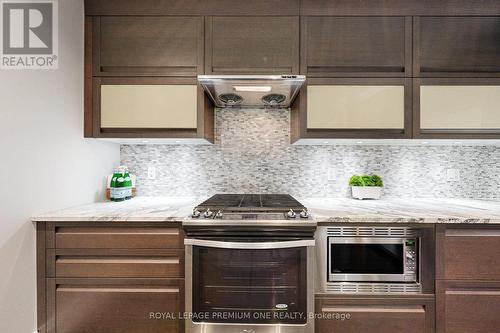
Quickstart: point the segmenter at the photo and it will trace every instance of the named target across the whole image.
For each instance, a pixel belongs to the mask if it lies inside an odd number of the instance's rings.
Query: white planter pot
[[[370,186],[351,186],[352,192],[352,196],[353,198],[362,200],[365,199],[380,199],[382,192],[382,187]]]

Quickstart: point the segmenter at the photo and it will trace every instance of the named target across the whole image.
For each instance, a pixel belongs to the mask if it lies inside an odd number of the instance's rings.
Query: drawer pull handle
[[[322,312],[328,313],[330,312],[339,313],[345,313],[350,312],[361,313],[365,312],[366,313],[425,313],[425,309],[421,306],[409,307],[393,307],[375,306],[371,307],[349,306],[344,306],[334,307],[328,306],[326,307],[322,307]]]
[[[66,264],[177,264],[181,263],[179,259],[84,259],[70,258],[72,259],[66,258],[58,258],[55,263]]]
[[[146,229],[136,228],[104,228],[106,227],[98,228],[70,227],[59,227],[56,231],[56,235],[66,234],[77,235],[179,235],[179,229],[175,228],[150,228]]]
[[[445,235],[451,237],[500,237],[500,230],[478,230],[456,229],[450,229],[445,231]]]
[[[500,295],[500,290],[475,290],[477,291],[469,290],[448,290],[444,293],[447,295],[473,295],[480,296],[478,295],[491,296],[496,296]]]
[[[114,292],[119,293],[127,292],[128,293],[179,293],[179,288],[84,288],[62,287],[58,287],[56,291],[65,292],[90,292],[94,293],[99,292],[105,292],[110,293]]]

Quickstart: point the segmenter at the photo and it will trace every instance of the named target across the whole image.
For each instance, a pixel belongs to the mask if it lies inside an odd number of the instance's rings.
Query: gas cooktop
[[[195,207],[191,215],[187,220],[188,222],[209,222],[216,223],[240,223],[245,222],[250,223],[255,222],[260,223],[305,222],[310,222],[311,219],[307,210],[303,205],[290,195],[286,194],[216,194]]]

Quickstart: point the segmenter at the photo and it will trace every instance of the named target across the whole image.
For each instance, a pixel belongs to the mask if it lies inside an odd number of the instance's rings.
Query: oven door
[[[274,332],[278,328],[283,332],[312,332],[313,324],[309,319],[309,313],[313,311],[313,277],[307,275],[313,273],[314,240],[300,240],[242,241],[224,241],[201,239],[186,239],[186,310],[191,317],[186,324],[187,333],[198,332]]]
[[[405,239],[397,238],[374,238],[352,237],[328,237],[328,282],[365,282],[369,281],[376,282],[409,282],[405,280]]]

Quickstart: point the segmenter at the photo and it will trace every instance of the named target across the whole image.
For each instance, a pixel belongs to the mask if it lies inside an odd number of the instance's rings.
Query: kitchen
[[[7,175],[2,193],[2,219],[0,331],[17,333],[126,332],[259,332],[497,332],[500,327],[500,226],[500,116],[500,3],[490,0],[475,4],[462,0],[428,1],[249,0],[47,1],[52,7],[52,49],[58,68],[1,69],[2,150],[6,155],[1,174]],[[9,30],[23,5],[0,1]],[[131,183],[120,188],[116,183],[125,170],[126,165]],[[49,45],[46,35],[30,23],[30,32]],[[13,33],[3,45],[3,56],[16,37]],[[30,8],[46,17],[45,6]]]

